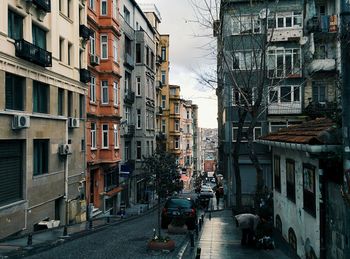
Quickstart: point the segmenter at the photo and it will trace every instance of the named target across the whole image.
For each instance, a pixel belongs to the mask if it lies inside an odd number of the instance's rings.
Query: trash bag
[[[256,245],[258,249],[271,249],[271,250],[275,248],[275,244],[273,239],[269,236],[264,236],[264,237],[257,240]]]

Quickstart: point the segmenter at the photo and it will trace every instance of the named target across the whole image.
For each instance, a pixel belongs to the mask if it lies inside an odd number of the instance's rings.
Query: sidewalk
[[[240,243],[241,239],[241,232],[234,223],[231,210],[226,209],[206,213],[203,228],[198,240],[193,248],[188,247],[181,258],[195,258],[197,253],[200,252],[200,259],[218,258],[222,259],[229,258],[242,259],[251,258],[268,259],[276,258],[280,259],[295,258],[288,245],[283,244],[283,240],[274,238],[276,246],[275,250],[267,250],[252,248],[242,247]]]
[[[63,226],[31,233],[15,238],[9,238],[4,240],[0,240],[0,259],[15,256],[20,256],[25,254],[32,249],[39,250],[54,246],[65,241],[77,238],[81,236],[101,230],[111,225],[118,224],[134,219],[153,211],[157,207],[152,203],[153,207],[149,208],[142,205],[135,207],[138,209],[127,209],[124,219],[119,216],[106,216],[98,217],[93,219],[92,224],[88,222],[84,222],[77,224],[67,226],[67,236],[63,236],[64,230]]]

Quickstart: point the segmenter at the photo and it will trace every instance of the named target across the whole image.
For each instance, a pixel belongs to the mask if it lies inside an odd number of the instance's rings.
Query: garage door
[[[22,141],[5,141],[1,140],[0,143],[0,206],[8,204],[22,199],[23,195],[23,189],[22,191],[23,182],[22,155],[23,157],[22,148]]]

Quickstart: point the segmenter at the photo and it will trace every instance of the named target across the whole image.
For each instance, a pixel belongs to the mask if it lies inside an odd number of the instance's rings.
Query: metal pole
[[[340,0],[340,36],[341,58],[341,75],[342,91],[341,95],[342,103],[342,114],[343,148],[343,162],[344,178],[344,182],[343,189],[345,186],[344,192],[348,195],[350,194],[348,189],[349,183],[345,181],[347,178],[345,174],[348,174],[350,167],[350,130],[350,113],[348,112],[350,109],[350,64],[349,60],[350,52],[349,45],[350,47],[350,4],[349,0]],[[344,215],[345,219],[344,220],[345,224],[343,232],[346,236],[349,232],[348,216]]]
[[[65,155],[64,164],[64,184],[65,202],[65,224],[63,234],[63,236],[67,236],[68,233],[67,228],[69,219],[68,202],[68,154]],[[69,144],[68,143],[68,118],[66,121],[66,126],[65,143]]]

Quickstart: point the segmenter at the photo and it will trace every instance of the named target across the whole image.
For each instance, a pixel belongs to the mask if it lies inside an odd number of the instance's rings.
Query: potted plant
[[[165,250],[171,251],[174,250],[175,246],[175,241],[171,239],[167,236],[161,237],[163,236],[157,236],[156,233],[155,228],[153,231],[153,237],[148,243],[148,248],[152,250],[160,251]]]

